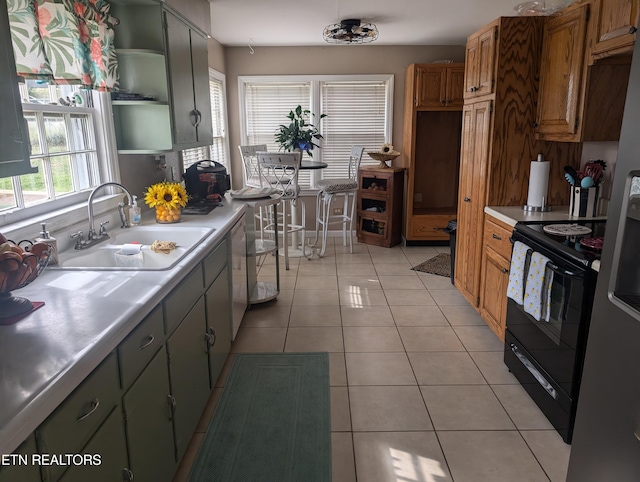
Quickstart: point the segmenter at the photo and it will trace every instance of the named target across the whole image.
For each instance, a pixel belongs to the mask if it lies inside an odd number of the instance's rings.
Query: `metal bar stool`
[[[257,156],[258,162],[263,182],[267,182],[281,195],[282,211],[282,218],[281,222],[283,237],[283,252],[285,260],[285,268],[289,270],[289,244],[288,237],[290,233],[300,232],[302,239],[302,255],[310,259],[312,253],[307,255],[305,247],[305,240],[306,232],[305,225],[306,217],[305,204],[299,196],[300,189],[298,183],[298,177],[302,154],[298,152],[272,153],[258,151]],[[301,218],[299,224],[295,218],[299,207]],[[269,230],[270,226],[266,226],[265,231]]]
[[[320,238],[320,227],[322,227],[322,245],[319,256],[323,257],[325,253],[328,228],[330,224],[342,223],[343,239],[343,246],[347,246],[347,223],[348,227],[350,254],[353,252],[352,232],[358,186],[358,171],[364,149],[362,146],[353,146],[350,153],[348,169],[348,178],[324,179],[317,182],[318,192],[316,200],[316,238],[310,246],[315,248]],[[342,215],[334,215],[330,214],[332,200],[335,195],[340,195],[344,198]],[[349,211],[349,199],[351,199],[351,207]]]

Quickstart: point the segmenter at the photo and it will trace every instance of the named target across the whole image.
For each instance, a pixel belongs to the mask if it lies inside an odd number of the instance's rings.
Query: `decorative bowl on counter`
[[[25,298],[13,296],[12,291],[25,287],[37,277],[48,264],[50,255],[50,247],[44,243],[36,243],[25,249],[8,240],[0,234],[0,325],[14,321],[9,321],[12,317],[28,312],[34,308],[33,303]]]

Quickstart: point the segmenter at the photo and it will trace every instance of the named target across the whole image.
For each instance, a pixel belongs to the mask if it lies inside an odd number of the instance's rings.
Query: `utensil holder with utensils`
[[[596,216],[599,196],[599,186],[587,188],[572,186],[571,190],[569,214],[572,216],[581,217],[589,217]]]

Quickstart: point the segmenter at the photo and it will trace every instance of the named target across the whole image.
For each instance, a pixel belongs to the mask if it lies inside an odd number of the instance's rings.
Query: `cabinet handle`
[[[201,120],[201,114],[199,110],[195,109],[193,110],[192,110],[190,114],[193,118],[192,122],[192,126],[196,127],[200,124]]]
[[[631,35],[635,33],[636,33],[637,29],[637,27],[633,26],[632,25],[629,29],[629,34]]]
[[[505,268],[504,268],[500,271],[505,274],[509,272],[509,270]]]
[[[468,91],[471,92],[475,92],[479,89],[477,87],[473,86],[469,88]]]
[[[539,126],[538,122],[534,121],[532,124],[533,127],[536,128]]]
[[[502,238],[494,233],[495,234],[492,234],[493,239],[500,240],[502,240]]]
[[[123,481],[129,482],[133,482],[134,478],[133,472],[131,470],[127,468],[123,468]]]
[[[211,346],[215,345],[215,344],[217,340],[217,336],[215,328],[210,326],[209,328],[209,332],[213,337],[213,341],[211,344]]]
[[[467,197],[464,197],[463,201],[468,203],[469,201],[470,203],[471,199]]]
[[[91,401],[91,409],[86,413],[77,419],[76,418],[76,422],[80,422],[86,419],[95,412],[98,408],[100,403],[98,398],[96,398]]]
[[[149,346],[154,342],[155,338],[152,334],[151,334],[145,338],[146,342],[139,347],[139,350],[142,350]]]
[[[170,394],[168,395],[167,396],[167,402],[169,409],[169,420],[173,420],[173,414],[177,403],[175,397]]]

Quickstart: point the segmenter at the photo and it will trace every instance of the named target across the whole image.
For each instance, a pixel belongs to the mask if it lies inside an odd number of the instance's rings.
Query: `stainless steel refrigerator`
[[[572,482],[640,482],[640,40],[635,44],[615,172],[612,198],[610,203],[600,270],[595,297],[578,406],[567,481]]]

